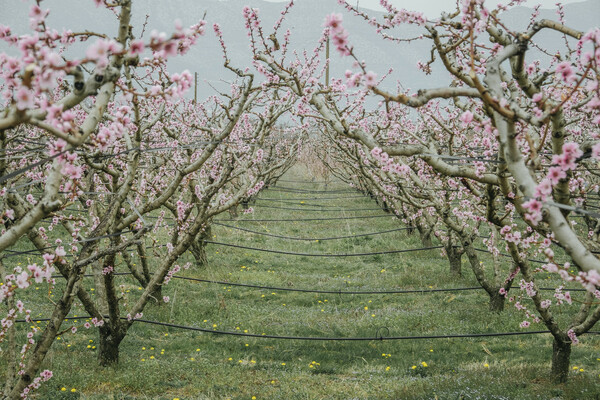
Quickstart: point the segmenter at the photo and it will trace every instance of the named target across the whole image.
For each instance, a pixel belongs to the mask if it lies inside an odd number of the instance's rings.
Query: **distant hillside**
[[[209,25],[206,36],[200,39],[197,46],[186,57],[173,59],[169,69],[174,71],[185,69],[198,72],[203,81],[199,87],[199,92],[204,96],[212,92],[208,83],[218,86],[220,78],[226,80],[234,77],[222,68],[221,52],[212,29],[212,23],[217,22],[221,24],[232,60],[239,66],[249,65],[250,55],[241,10],[246,3],[258,8],[265,27],[270,28],[279,16],[284,3],[273,3],[260,0],[145,0],[134,2],[134,19],[135,33],[139,36],[145,17],[149,14],[147,32],[153,29],[168,32],[172,30],[174,20],[178,18],[186,25],[194,24],[205,15]],[[304,49],[311,50],[319,37],[325,16],[334,11],[344,13],[345,27],[350,33],[350,40],[360,58],[366,60],[370,69],[382,75],[392,66],[396,72],[391,77],[408,83],[411,88],[423,88],[439,86],[447,82],[449,77],[439,69],[430,77],[416,70],[416,61],[428,59],[431,50],[427,47],[410,44],[396,44],[384,41],[362,20],[347,13],[338,5],[336,0],[298,0],[285,25],[292,31],[293,49],[300,51]],[[42,3],[43,7],[52,9],[50,24],[60,31],[65,26],[75,31],[85,29],[102,31],[111,34],[115,32],[115,19],[108,11],[95,8],[91,0],[47,0]],[[600,0],[588,0],[566,6],[566,20],[573,26],[584,31],[597,25],[600,12]],[[7,24],[19,32],[19,24],[26,27],[28,23],[28,3],[15,0],[0,0],[0,24]],[[505,20],[511,28],[521,29],[527,26],[532,9],[518,7],[509,11]],[[341,76],[345,70],[351,68],[351,61],[340,57],[332,50],[332,76]],[[554,44],[560,44],[558,34],[544,34],[540,41],[542,46],[552,49]],[[409,38],[423,32],[419,28],[407,26],[397,33]],[[541,17],[556,19],[554,12],[550,10],[542,10]],[[378,12],[372,11],[373,16],[381,16]],[[393,86],[393,79],[387,83]]]

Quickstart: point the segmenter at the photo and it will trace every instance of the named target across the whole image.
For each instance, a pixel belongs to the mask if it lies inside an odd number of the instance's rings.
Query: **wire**
[[[250,220],[230,219],[220,219],[214,221],[223,222],[284,222],[289,222],[312,221],[340,220],[359,219],[377,218],[388,217],[395,217],[390,214],[382,214],[384,215],[362,216],[340,217],[317,218],[299,219],[254,219]]]
[[[384,336],[378,334],[381,328],[377,330],[375,337],[325,337],[303,336],[276,335],[243,333],[245,332],[226,331],[162,322],[143,319],[134,319],[133,322],[136,322],[185,330],[197,331],[211,334],[271,339],[292,340],[321,341],[362,341],[405,340],[440,339],[463,338],[498,337],[529,335],[552,333],[548,330],[542,331],[534,331],[512,332],[458,334],[433,335],[425,336]],[[90,315],[83,317],[66,317],[65,320],[91,319]],[[46,322],[51,320],[48,318],[32,318],[31,321]],[[29,321],[20,319],[14,321],[20,323],[31,322]],[[600,334],[600,332],[594,331],[590,331],[586,334]],[[127,317],[119,317],[123,320],[127,320]]]
[[[360,195],[358,196],[354,196],[332,197],[319,197],[297,198],[284,198],[286,199],[278,198],[268,198],[268,197],[256,199],[263,201],[263,200],[280,201],[291,201],[295,200],[299,201],[314,200],[335,200],[348,199],[365,198],[368,196],[364,195]]]
[[[203,242],[209,244],[213,244],[231,247],[264,252],[279,254],[313,257],[345,257],[366,256],[375,255],[392,254],[437,249],[445,248],[442,246],[436,246],[413,249],[393,250],[376,252],[360,253],[336,254],[301,253],[276,250],[262,249],[239,245],[204,240]]]
[[[472,287],[446,288],[440,289],[390,289],[374,291],[353,291],[333,290],[303,289],[267,286],[253,284],[239,283],[224,281],[211,280],[173,275],[172,278],[188,281],[222,285],[232,287],[244,287],[258,289],[282,291],[306,293],[328,294],[349,295],[367,295],[390,294],[420,294],[463,291],[484,290],[482,286]],[[563,288],[564,291],[577,292],[585,292],[587,289],[579,288]],[[113,272],[112,275],[119,276],[128,276],[133,274],[130,272]],[[550,288],[542,287],[537,290],[546,291],[555,291],[557,288]],[[64,275],[52,275],[52,278],[64,278]],[[92,277],[95,275],[85,273],[84,277]],[[154,276],[154,273],[149,274]]]
[[[277,209],[297,211],[316,212],[340,212],[363,211],[371,211],[382,210],[382,207],[372,208],[358,208],[354,209],[350,208],[326,208],[318,209],[302,208],[304,207],[298,208],[284,207],[261,205],[253,205],[252,207],[271,209]]]
[[[271,190],[288,192],[301,193],[354,193],[358,190],[354,189],[348,190],[350,189],[327,190],[318,190],[302,189],[286,187],[278,186],[273,186],[265,188]]]
[[[342,236],[336,237],[314,238],[307,238],[293,237],[281,235],[271,234],[263,232],[256,231],[248,229],[225,224],[215,222],[212,224],[216,225],[238,230],[255,234],[272,237],[290,240],[305,241],[323,241],[344,239],[378,235],[383,234],[394,232],[407,230],[414,229],[414,227],[399,228],[385,231],[353,235]]]

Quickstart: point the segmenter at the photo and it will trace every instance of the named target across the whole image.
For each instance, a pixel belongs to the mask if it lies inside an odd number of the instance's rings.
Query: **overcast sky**
[[[455,4],[455,0],[423,0],[419,1],[411,0],[388,0],[397,7],[412,10],[424,12],[429,17],[438,17],[442,11],[448,11],[453,9]],[[353,5],[358,1],[360,7],[370,8],[382,11],[379,0],[350,0]],[[558,0],[529,0],[524,4],[529,7],[532,7],[538,4],[541,4],[543,8],[556,8],[555,4],[556,4]],[[487,0],[487,3],[491,6],[501,3],[506,4],[509,0]],[[562,0],[561,3],[566,4],[579,2],[582,0]],[[286,0],[267,0],[265,1],[277,2],[288,1]]]

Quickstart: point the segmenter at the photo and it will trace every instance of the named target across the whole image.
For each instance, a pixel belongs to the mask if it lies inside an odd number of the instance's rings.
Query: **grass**
[[[549,380],[552,339],[548,334],[497,338],[349,342],[284,340],[222,336],[136,323],[121,346],[121,362],[113,368],[102,368],[96,365],[96,332],[92,329],[62,335],[53,346],[43,366],[54,371],[54,377],[37,392],[40,399],[295,399],[595,399],[600,397],[600,342],[598,336],[584,336],[571,355],[573,370],[567,384],[554,386]],[[210,329],[261,334],[340,337],[375,337],[378,332],[390,336],[518,331],[524,316],[508,304],[503,314],[489,314],[486,294],[482,290],[451,293],[384,295],[329,295],[257,289],[174,280],[162,289],[172,300],[160,306],[147,306],[143,318]],[[192,268],[183,274],[191,277],[281,287],[329,290],[366,290],[448,288],[477,285],[465,261],[462,278],[450,277],[448,264],[438,250],[361,257],[319,258],[259,252],[209,244],[209,265],[202,269]],[[256,205],[276,205],[299,210],[256,207],[253,215],[240,215],[239,220],[266,218],[297,219],[291,222],[228,223],[267,233],[306,237],[344,236],[399,228],[398,220],[385,218],[303,222],[303,218],[382,214],[382,211],[347,211],[351,208],[372,208],[376,204],[368,198],[320,200],[295,200],[301,198],[345,196],[349,194],[307,194],[268,190],[260,196],[281,199],[286,203],[260,202]],[[214,225],[212,240],[259,248],[308,253],[357,253],[422,247],[417,235],[401,231],[380,235],[330,241],[292,242]],[[27,304],[40,318],[49,312],[44,286],[32,292]],[[344,188],[341,184],[322,184],[280,182],[281,186],[322,190]],[[140,289],[129,277],[118,277],[132,296]],[[306,180],[306,172],[296,167],[284,179]],[[322,206],[347,210],[320,212],[302,210]],[[565,319],[577,310],[565,306],[558,315]],[[75,306],[72,315],[86,315],[80,306]],[[557,283],[554,277],[548,277],[548,285]],[[93,293],[92,280],[84,284]],[[194,260],[189,253],[181,263]],[[83,321],[65,323],[80,327]],[[0,368],[7,362],[0,354]],[[545,329],[534,324],[530,329]],[[23,250],[32,246],[23,242]],[[484,255],[484,263],[493,262]],[[15,257],[14,262],[27,262]],[[60,292],[60,282],[54,292]]]

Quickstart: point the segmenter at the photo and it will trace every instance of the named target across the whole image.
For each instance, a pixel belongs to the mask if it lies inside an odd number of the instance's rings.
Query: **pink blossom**
[[[550,167],[548,171],[548,173],[547,177],[553,185],[554,185],[558,184],[560,180],[566,178],[566,172],[561,169],[562,168],[556,167]]]
[[[596,160],[600,160],[600,143],[596,143],[596,144],[592,146],[592,157],[596,159]]]
[[[9,209],[5,210],[4,214],[8,219],[13,220],[14,220],[14,210],[12,209]]]
[[[473,115],[471,111],[467,110],[460,116],[460,120],[462,121],[464,125],[467,125],[473,121]]]
[[[592,284],[596,286],[600,286],[600,274],[595,270],[589,270],[591,271],[587,272],[587,281]]]
[[[527,209],[529,212],[533,213],[540,212],[542,208],[542,203],[540,202],[536,199],[530,199],[530,200],[524,203],[523,204],[523,208]]]
[[[332,13],[326,17],[326,20],[324,26],[326,27],[330,27],[333,32],[337,32],[344,28],[342,28],[342,21],[343,19],[342,14]]]
[[[30,109],[34,107],[34,94],[30,90],[25,87],[21,87],[17,92],[16,99],[16,103],[17,109],[22,110]]]
[[[15,280],[18,287],[18,288],[23,289],[27,288],[30,285],[28,281],[29,276],[27,272],[23,271],[22,273],[16,276],[16,280]]]
[[[44,20],[49,13],[49,10],[43,10],[37,5],[33,5],[30,10],[29,14],[30,20],[32,27],[36,26]]]
[[[548,179],[543,179],[537,186],[535,190],[535,196],[540,198],[543,200],[550,196],[552,192],[552,182]]]
[[[144,42],[141,40],[135,40],[130,43],[130,47],[129,51],[131,55],[135,55],[140,54],[144,51]]]
[[[376,83],[377,76],[374,72],[370,71],[366,73],[363,78],[366,87],[367,86],[369,88],[375,87]]]
[[[570,329],[567,333],[568,336],[571,340],[572,344],[576,345],[577,343],[578,345],[579,341],[573,329]]]
[[[549,308],[552,302],[551,300],[544,300],[540,303],[540,307],[544,309],[545,309]]]
[[[566,61],[564,61],[557,65],[556,69],[556,73],[563,81],[568,83],[572,82],[576,78],[574,73],[570,62]]]

